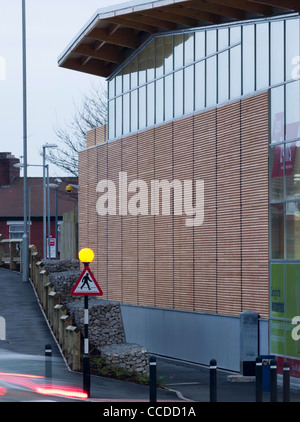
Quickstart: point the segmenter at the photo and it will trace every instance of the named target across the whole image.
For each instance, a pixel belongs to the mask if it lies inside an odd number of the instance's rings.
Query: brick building
[[[106,298],[120,301],[127,340],[143,344],[156,353],[208,365],[213,356],[223,368],[240,370],[240,315],[246,311],[253,311],[259,316],[256,353],[275,354],[281,364],[284,357],[292,362],[292,375],[299,377],[300,349],[292,337],[293,317],[300,314],[299,288],[300,284],[299,214],[300,204],[299,186],[300,96],[300,4],[291,0],[223,0],[193,1],[167,0],[145,1],[140,0],[98,11],[60,57],[59,66],[108,78],[108,127],[87,133],[87,148],[79,154],[79,246],[94,248],[96,257],[92,266]],[[169,204],[162,205],[162,197],[152,197],[153,181],[180,182],[169,188]],[[203,219],[196,225],[197,181],[204,182]],[[184,203],[186,181],[193,181],[192,201]]]
[[[23,234],[24,225],[23,214],[24,209],[23,200],[24,195],[23,188],[23,179],[20,175],[20,168],[13,166],[21,162],[10,153],[3,152],[0,156],[0,234],[6,239],[21,239]],[[36,246],[43,257],[43,177],[28,177],[28,206],[30,226],[30,243]],[[77,184],[78,178],[60,178],[61,182],[57,183],[57,179],[49,177],[49,184],[57,184],[58,188],[57,195],[55,187],[50,189],[50,225],[51,237],[55,239],[56,227],[55,223],[57,214],[58,226],[58,247],[59,245],[59,225],[61,224],[63,213],[73,210],[77,200],[77,193],[66,193],[66,186],[69,184]],[[56,212],[56,196],[57,198],[57,213]],[[47,230],[48,228],[48,213],[47,215]]]

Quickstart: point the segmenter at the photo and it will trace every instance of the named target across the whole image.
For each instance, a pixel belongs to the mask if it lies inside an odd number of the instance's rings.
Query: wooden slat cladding
[[[221,313],[237,313],[241,311],[241,237],[240,216],[241,200],[240,177],[241,152],[240,139],[240,101],[219,108],[217,114],[217,228],[217,267],[218,295],[217,310]]]
[[[155,238],[154,232],[155,226],[155,217],[151,215],[151,202],[148,194],[148,215],[140,215],[137,217],[138,231],[137,243],[138,263],[137,268],[138,274],[137,278],[138,288],[138,298],[137,303],[149,306],[155,306],[155,246],[154,242]],[[143,132],[143,136],[138,136],[137,159],[137,170],[139,179],[140,179],[146,182],[149,188],[151,185],[151,181],[155,179],[155,153],[155,134],[154,130]]]
[[[235,315],[246,309],[256,310],[261,316],[268,316],[268,93],[257,95],[144,131],[85,151],[80,154],[80,245],[89,244],[96,247],[96,261],[94,265],[106,298],[131,304]],[[204,220],[202,225],[188,227],[185,221],[196,217],[185,213],[185,181],[193,181],[193,207],[196,202],[195,182],[204,180]],[[98,195],[96,191],[97,181],[108,179],[116,184],[116,215],[100,216],[95,211]],[[137,191],[127,192],[127,202],[120,213],[119,182],[120,171],[126,175],[126,186],[139,180],[147,194],[137,202]],[[165,198],[159,197],[159,214],[153,215],[151,181],[178,182]],[[132,216],[130,204],[141,213]],[[180,202],[182,206],[182,215],[178,211]],[[146,207],[141,208],[141,200]]]
[[[113,298],[119,301],[123,301],[122,287],[122,240],[122,218],[117,212],[116,215],[108,215],[107,236],[107,241],[108,267],[107,269],[108,277],[107,281],[108,289],[107,293],[109,298]],[[119,182],[119,173],[121,169],[122,162],[121,158],[122,150],[122,142],[114,142],[109,144],[108,148],[107,167],[107,179],[112,182],[118,187]],[[119,209],[119,200],[117,194],[116,203],[116,209]]]
[[[107,138],[107,125],[103,125],[99,127],[98,127],[87,132],[86,137],[86,147],[89,148],[103,143],[106,142]]]
[[[241,129],[242,133],[242,164],[241,168],[242,202],[242,253],[243,259],[242,263],[243,289],[242,295],[244,308],[251,309],[260,313],[269,299],[269,290],[265,282],[268,278],[269,271],[268,258],[269,254],[268,249],[268,184],[264,183],[268,168],[268,163],[265,158],[268,153],[268,145],[264,141],[266,133],[266,128],[268,124],[268,115],[266,111],[268,107],[268,99],[266,95],[260,94],[257,98],[253,97],[246,99],[242,102],[242,113],[245,117],[242,121]]]
[[[216,238],[216,186],[217,181],[216,172],[216,110],[210,110],[195,116],[194,121],[194,176],[195,180],[205,180],[205,188],[204,219],[202,226],[194,227],[194,265],[195,269],[194,278],[194,307],[196,311],[211,312],[216,312],[217,306],[216,261],[217,257]]]
[[[169,202],[167,196],[165,203],[160,194],[159,215],[154,216],[155,220],[155,240],[154,244],[155,252],[155,305],[161,307],[173,307],[174,303],[173,294],[174,296],[173,273],[173,219],[171,215],[164,215],[168,210],[168,206],[172,209],[171,201]],[[172,156],[173,152],[172,144],[173,130],[173,125],[171,123],[158,127],[155,131],[155,180],[159,181],[163,180],[172,181],[173,177],[173,160]]]
[[[193,251],[193,227],[186,227],[185,222],[187,215],[174,215],[173,220],[173,256],[174,264],[173,268],[174,286],[174,307],[178,309],[193,309],[194,304],[193,289],[194,279],[193,274],[194,270]],[[181,186],[182,190],[174,189],[174,204],[177,204],[176,199],[182,204],[182,211],[184,211],[184,180],[193,180],[194,168],[194,153],[193,132],[193,117],[174,122],[173,135],[173,172],[172,179],[181,183],[177,186]]]
[[[107,224],[108,216],[102,216],[97,213],[97,254],[95,255],[95,259],[97,262],[97,274],[95,274],[102,288],[104,294],[103,297],[107,299],[108,286],[107,282],[108,268],[107,264],[108,256],[108,248],[107,235],[108,237]],[[98,173],[97,183],[101,181],[107,179],[107,149],[108,143],[99,148],[96,149],[98,157],[97,173]],[[95,189],[95,185],[93,188]]]

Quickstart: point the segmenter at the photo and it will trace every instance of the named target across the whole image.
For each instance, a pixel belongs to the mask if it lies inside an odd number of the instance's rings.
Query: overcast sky
[[[42,143],[58,143],[53,129],[59,124],[69,123],[74,113],[74,104],[79,105],[84,94],[90,91],[91,87],[101,82],[105,85],[105,79],[82,73],[59,68],[57,62],[59,56],[94,14],[98,9],[126,2],[121,0],[26,0],[27,28],[27,51],[28,141],[28,164],[42,164],[41,149]],[[19,158],[23,155],[22,80],[22,0],[0,0],[0,152],[10,152]],[[28,176],[42,176],[42,168],[36,167],[28,167]],[[59,175],[59,171],[50,163],[50,175]]]

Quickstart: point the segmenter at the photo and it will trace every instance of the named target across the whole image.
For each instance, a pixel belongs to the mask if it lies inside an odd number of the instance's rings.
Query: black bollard
[[[262,359],[261,357],[257,357],[256,360],[256,366],[255,370],[256,380],[256,402],[262,402]]]
[[[149,390],[150,394],[150,402],[156,402],[157,400],[156,381],[156,358],[153,356],[151,356],[149,360],[149,364],[150,368],[149,367],[150,381],[150,386]]]
[[[214,359],[213,358],[210,362],[210,402],[216,402],[217,400],[217,361]]]
[[[51,344],[47,344],[46,346],[45,344],[45,381],[47,384],[51,384],[52,380],[52,348]]]
[[[283,366],[283,402],[289,402],[290,400],[290,365],[288,361],[284,361]]]
[[[273,402],[277,402],[277,363],[275,359],[272,359],[270,363],[270,401]]]

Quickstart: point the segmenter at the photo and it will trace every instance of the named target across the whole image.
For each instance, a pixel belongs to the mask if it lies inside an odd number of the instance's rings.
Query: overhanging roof
[[[158,0],[152,1],[144,0],[130,2],[99,10],[96,13],[61,55],[58,60],[60,67],[74,70],[103,77],[109,77],[115,70],[133,51],[141,46],[149,36],[162,32],[193,28],[201,26],[213,25],[252,19],[256,19],[296,12],[300,12],[300,0],[294,0]]]

